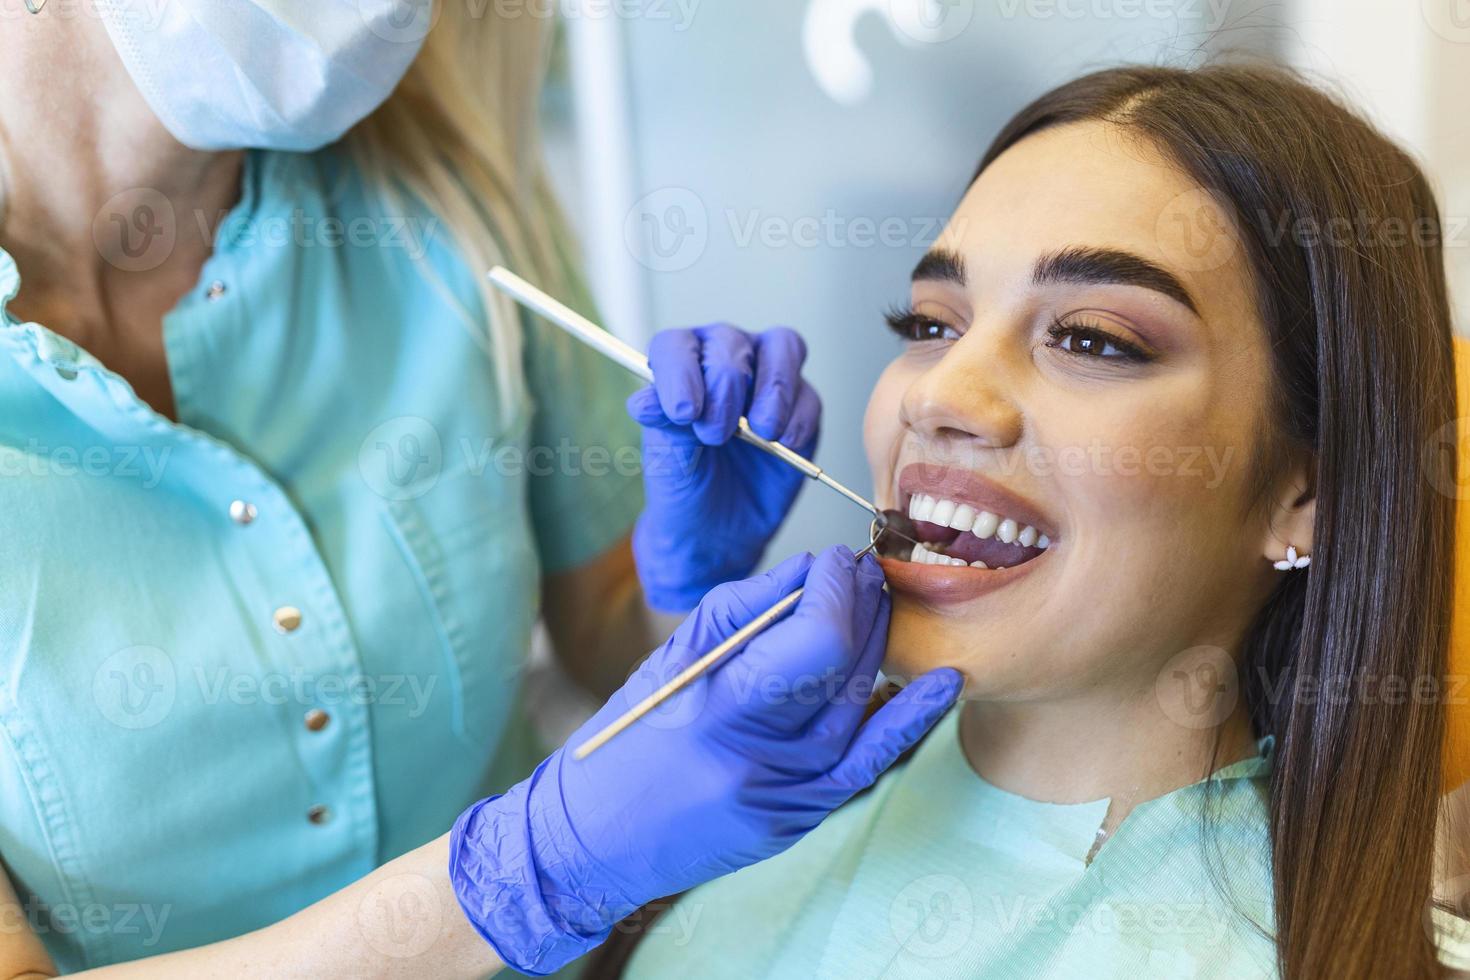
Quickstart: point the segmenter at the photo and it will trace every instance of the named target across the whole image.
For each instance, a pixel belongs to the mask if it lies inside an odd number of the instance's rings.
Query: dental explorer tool
[[[776,622],[797,604],[804,592],[804,585],[784,596],[722,642],[685,668],[681,672],[575,748],[572,758],[581,761],[641,718],[715,666],[728,655]],[[888,528],[875,518],[870,527],[870,543],[854,556],[859,561],[877,547],[879,540]]]
[[[488,273],[490,282],[503,292],[647,382],[653,382],[653,375],[645,355],[502,266],[497,266]],[[889,517],[874,504],[830,476],[819,466],[779,442],[765,439],[753,431],[745,417],[740,416],[735,434],[744,441],[783,461],[806,476],[816,480],[873,514],[880,526],[887,528]]]

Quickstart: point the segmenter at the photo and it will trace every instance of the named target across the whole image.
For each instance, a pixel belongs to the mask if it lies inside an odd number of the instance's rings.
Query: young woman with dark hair
[[[1451,333],[1436,200],[1415,162],[1346,106],[1279,69],[1219,65],[1192,71],[1140,66],[1093,73],[1043,95],[1000,132],[945,231],[914,273],[911,303],[888,318],[906,345],[873,389],[865,435],[880,502],[909,511],[928,546],[883,561],[893,600],[887,670],[903,676],[944,664],[966,675],[964,701],[909,760],[783,855],[684,895],[644,937],[625,967],[626,976],[1141,976],[1431,977],[1464,952],[1463,922],[1432,906],[1432,865],[1441,787],[1442,698],[1451,607],[1454,459],[1431,451],[1456,416]]]

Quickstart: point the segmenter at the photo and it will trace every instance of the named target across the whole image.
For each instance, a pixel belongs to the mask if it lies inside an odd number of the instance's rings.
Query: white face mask
[[[388,98],[420,50],[432,22],[433,0],[97,0],[97,7],[124,64],[156,115],[179,142],[199,150],[251,148],[311,151],[335,141]]]

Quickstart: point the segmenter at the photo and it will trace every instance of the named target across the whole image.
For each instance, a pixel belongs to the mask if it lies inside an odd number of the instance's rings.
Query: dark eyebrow
[[[916,266],[911,276],[911,281],[929,280],[948,281],[960,286],[966,286],[968,279],[963,257],[956,253],[943,249],[935,249],[926,253]]]
[[[1034,266],[1032,280],[1035,285],[1058,283],[1131,285],[1153,290],[1174,299],[1198,315],[1198,307],[1179,279],[1167,270],[1140,256],[1125,250],[1106,248],[1073,247],[1041,257]]]

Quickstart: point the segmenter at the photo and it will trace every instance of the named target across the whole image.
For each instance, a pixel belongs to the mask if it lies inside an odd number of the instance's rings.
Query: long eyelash
[[[1078,319],[1068,322],[1056,318],[1047,331],[1052,346],[1058,346],[1065,335],[1076,335],[1098,339],[1110,344],[1120,352],[1126,360],[1139,363],[1150,363],[1154,358],[1142,348],[1093,322]]]
[[[921,343],[934,338],[920,338],[917,334],[918,328],[930,324],[939,326],[947,330],[953,328],[937,318],[918,314],[910,307],[894,306],[885,313],[885,320],[889,329],[901,339],[913,343]]]
[[[911,335],[911,329],[915,322],[917,317],[912,307],[895,304],[885,312],[884,318],[889,330],[903,339],[909,339]]]

